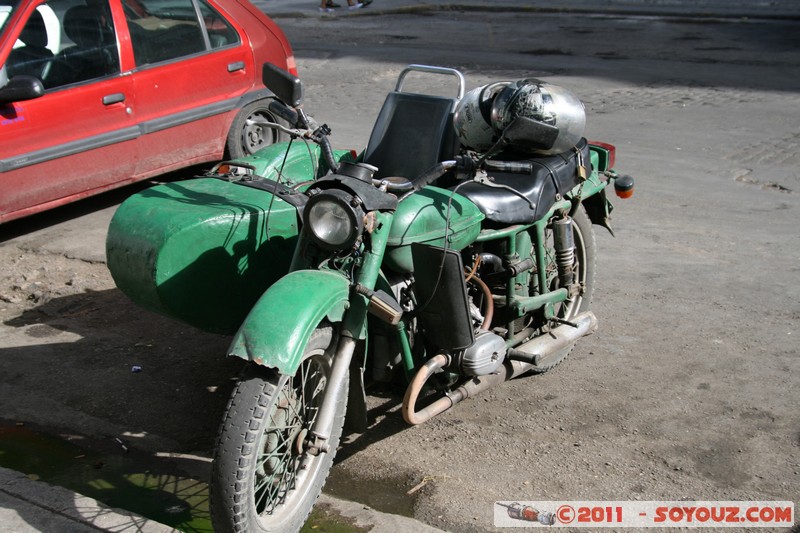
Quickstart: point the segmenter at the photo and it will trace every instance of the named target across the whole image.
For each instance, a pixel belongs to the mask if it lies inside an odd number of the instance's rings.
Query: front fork
[[[331,371],[318,414],[311,432],[311,442],[308,447],[308,452],[314,455],[330,451],[328,443],[333,427],[335,408],[342,394],[346,394],[344,383],[348,373],[357,342],[367,337],[367,318],[368,298],[352,289],[350,297],[350,305],[343,318],[336,352],[333,361]],[[379,276],[393,218],[393,213],[375,212],[375,224],[370,236],[370,243],[365,252],[363,261],[353,281],[354,285],[374,291]]]

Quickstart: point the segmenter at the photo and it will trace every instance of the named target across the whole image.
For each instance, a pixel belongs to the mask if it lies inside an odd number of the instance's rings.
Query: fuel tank
[[[454,250],[460,250],[473,242],[479,234],[484,216],[476,205],[463,196],[440,188],[429,186],[400,202],[394,218],[387,245],[387,250],[383,265],[397,272],[406,273],[414,270],[410,244],[419,243],[443,247]]]

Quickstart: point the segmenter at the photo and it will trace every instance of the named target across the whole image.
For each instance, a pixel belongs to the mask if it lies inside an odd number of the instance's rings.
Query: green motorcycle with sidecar
[[[590,306],[594,286],[596,249],[592,224],[609,227],[611,207],[605,191],[612,182],[619,197],[632,195],[633,179],[614,172],[615,147],[583,139],[584,105],[566,89],[535,79],[499,82],[465,92],[463,75],[454,69],[417,65],[406,67],[382,107],[364,152],[331,149],[328,126],[319,126],[301,109],[302,85],[296,77],[265,64],[264,82],[276,95],[271,109],[286,122],[259,126],[278,128],[288,139],[242,159],[220,163],[204,177],[154,186],[127,199],[112,218],[107,239],[108,266],[118,287],[138,304],[205,330],[234,335],[227,354],[250,361],[226,408],[215,451],[211,484],[211,510],[216,531],[299,531],[319,496],[338,447],[345,420],[362,431],[366,425],[364,380],[407,383],[401,414],[409,424],[419,424],[483,390],[523,374],[547,372],[565,358],[577,340],[598,328]],[[454,97],[404,91],[406,76],[449,76],[456,86]]]

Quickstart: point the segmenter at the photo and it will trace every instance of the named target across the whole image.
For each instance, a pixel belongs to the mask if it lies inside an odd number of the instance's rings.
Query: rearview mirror
[[[0,104],[4,104],[33,99],[40,97],[44,94],[44,89],[42,81],[35,77],[23,75],[19,75],[10,79],[5,85],[0,88]]]
[[[517,117],[507,126],[503,132],[502,137],[505,141],[514,146],[532,150],[548,150],[553,147],[558,137],[559,131],[558,127],[554,126],[525,117]]]
[[[292,107],[297,107],[302,103],[303,97],[303,89],[301,80],[290,73],[270,63],[265,63],[263,69],[262,80],[265,86],[273,92],[279,100]]]

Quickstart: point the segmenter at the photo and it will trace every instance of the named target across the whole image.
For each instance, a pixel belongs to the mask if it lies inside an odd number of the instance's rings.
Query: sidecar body
[[[291,189],[325,167],[317,146],[293,145],[288,152],[285,143],[274,145],[238,162],[251,166],[252,178],[230,175],[220,171],[212,176],[158,185],[133,195],[120,205],[110,224],[106,245],[108,267],[117,286],[139,305],[207,331],[222,333],[234,333],[255,302],[272,283],[287,273],[297,239],[299,224],[297,206],[292,203]],[[340,160],[353,159],[349,150],[335,153]],[[274,182],[282,168],[280,184],[276,190]]]

